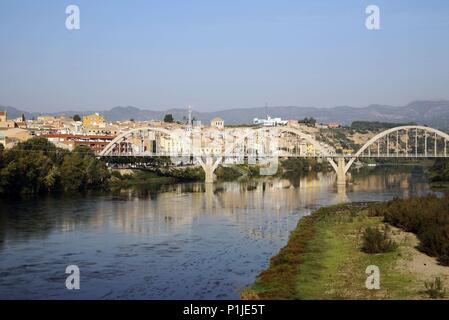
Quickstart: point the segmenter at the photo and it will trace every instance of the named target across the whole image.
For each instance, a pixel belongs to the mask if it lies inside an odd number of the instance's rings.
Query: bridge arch
[[[303,139],[314,147],[319,153],[317,156],[327,159],[337,174],[337,184],[346,184],[346,174],[355,160],[361,156],[365,150],[381,139],[395,132],[403,131],[407,132],[410,130],[423,131],[427,134],[432,133],[436,136],[445,139],[445,156],[447,156],[446,149],[446,145],[449,140],[449,135],[439,130],[434,128],[416,125],[408,125],[396,127],[380,132],[368,141],[353,155],[337,155],[331,147],[319,142],[312,136],[296,128],[284,126],[276,127],[266,127],[255,129],[250,129],[233,143],[225,148],[224,152],[219,155],[214,155],[192,154],[204,170],[206,174],[206,182],[212,182],[215,170],[225,158],[230,156],[235,150],[235,149],[244,145],[245,141],[252,136],[258,135],[263,132],[290,133],[295,135]],[[135,128],[121,134],[112,140],[99,155],[106,156],[110,154],[116,146],[134,133],[147,131],[158,132],[172,138],[185,140],[186,143],[191,143],[191,139],[185,135],[173,136],[174,132],[164,128],[150,126],[146,127]],[[346,160],[349,158],[350,158],[346,164]]]
[[[174,132],[167,129],[158,127],[149,126],[147,127],[141,127],[132,129],[121,134],[116,137],[103,149],[99,155],[100,157],[107,156],[113,151],[113,149],[127,138],[135,133],[144,132],[156,132],[164,134],[172,138],[179,139],[183,141],[188,145],[190,145],[191,141],[187,136],[183,135],[178,135],[173,137]],[[209,157],[204,162],[201,155],[194,155],[196,159],[205,172],[206,174],[206,180],[213,179],[213,169],[211,172],[211,165]]]
[[[388,129],[379,133],[366,142],[354,155],[345,166],[344,171],[346,173],[357,158],[367,149],[379,140],[392,133],[401,131],[414,130],[419,130],[432,133],[440,137],[446,139],[444,140],[449,141],[449,135],[435,128],[417,125],[409,125],[405,126],[400,126]]]
[[[327,159],[331,164],[334,169],[337,170],[337,165],[332,158],[333,152],[330,147],[327,149],[314,138],[310,135],[296,128],[289,127],[285,126],[281,126],[277,127],[266,127],[255,129],[257,130],[252,129],[243,135],[236,141],[231,145],[224,150],[223,156],[218,158],[213,164],[212,171],[213,171],[219,166],[223,159],[230,156],[234,152],[236,148],[244,144],[245,140],[254,135],[256,135],[260,132],[277,132],[282,133],[286,132],[294,134],[308,142],[310,144],[314,146],[314,148],[320,152],[320,155]]]
[[[255,129],[251,129],[226,148],[222,154],[213,159],[214,155],[194,155],[196,159],[206,173],[206,182],[213,182],[214,170],[221,164],[225,158],[230,156],[236,149],[244,144],[246,140],[252,136],[258,135],[263,132],[276,132],[281,133],[286,132],[294,134],[303,139],[310,144],[325,158],[329,161],[335,170],[337,170],[337,165],[331,157],[333,152],[331,152],[330,147],[327,149],[310,135],[296,128],[282,126],[278,127],[266,127]],[[101,152],[98,156],[108,156],[114,149],[118,145],[129,137],[136,133],[148,131],[161,133],[171,137],[173,137],[173,132],[164,128],[148,126],[150,127],[141,127],[132,129],[119,135],[110,142]],[[178,136],[174,138],[180,138],[187,143],[192,142],[186,136],[178,137]],[[207,157],[203,160],[203,156]]]
[[[99,156],[108,156],[118,144],[122,142],[126,138],[130,136],[135,133],[146,131],[151,132],[157,132],[165,134],[170,136],[172,133],[168,130],[164,128],[152,127],[148,126],[150,127],[145,127],[135,128],[128,131],[122,133],[117,136],[100,152]]]

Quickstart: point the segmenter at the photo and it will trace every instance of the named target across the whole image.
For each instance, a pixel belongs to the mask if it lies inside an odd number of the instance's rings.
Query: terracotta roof
[[[112,140],[116,137],[115,136],[109,135],[82,135],[64,134],[44,134],[41,136],[51,138],[69,138],[88,139],[108,139]]]

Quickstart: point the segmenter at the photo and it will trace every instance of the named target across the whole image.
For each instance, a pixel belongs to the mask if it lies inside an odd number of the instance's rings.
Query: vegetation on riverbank
[[[176,168],[168,168],[164,167],[148,170],[137,170],[131,174],[121,174],[117,171],[113,171],[112,176],[112,185],[114,189],[120,187],[124,188],[154,183],[158,184],[194,181],[204,181],[204,172],[201,167]],[[277,177],[292,178],[300,176],[312,171],[317,171],[327,170],[327,164],[318,162],[316,159],[305,159],[295,158],[293,159],[281,160],[278,164],[278,170],[275,176]],[[215,176],[218,181],[229,181],[238,179],[243,177],[250,178],[256,178],[261,177],[260,170],[260,166],[256,165],[238,164],[239,165],[219,166],[215,171]]]
[[[110,174],[104,162],[96,158],[90,148],[83,146],[77,146],[72,152],[59,148],[44,138],[33,138],[20,143],[8,150],[0,149],[0,195],[5,196],[17,196],[29,194],[43,194],[53,192],[74,192],[106,189],[108,185]]]
[[[433,165],[429,170],[429,175],[430,173],[429,179],[433,188],[440,188],[449,189],[449,160],[443,158],[439,158],[437,159],[436,159]]]
[[[316,159],[298,158],[291,158],[279,160],[276,174],[273,176],[284,178],[296,178],[311,172],[319,172],[331,169],[327,161],[320,162]],[[233,180],[245,176],[251,178],[261,177],[260,171],[261,167],[257,165],[240,164],[242,165],[224,166],[220,166],[216,169],[215,173],[217,180]]]
[[[416,237],[411,233],[407,233],[395,227],[388,227],[379,213],[381,209],[378,204],[359,203],[340,205],[322,208],[300,220],[296,229],[292,232],[287,245],[270,260],[269,268],[261,272],[254,285],[244,290],[240,296],[244,299],[421,299],[430,297],[430,282],[436,288],[435,277],[441,274],[446,282],[449,278],[449,268],[440,266],[431,258],[416,250]],[[364,286],[368,275],[364,272],[369,265],[379,266],[381,281],[379,290],[369,290]],[[381,253],[365,253],[367,237],[371,241],[378,241],[381,250],[373,250]],[[373,234],[373,230],[383,230],[383,235]]]
[[[112,176],[110,185],[112,189],[139,187],[143,187],[152,184],[166,184],[182,182],[196,181],[200,181],[204,179],[204,173],[201,167],[190,167],[188,168],[172,168],[164,170],[163,169],[145,170],[135,170],[130,173],[123,174],[116,170],[112,170]]]
[[[419,249],[430,256],[437,257],[439,262],[443,265],[449,266],[449,195],[440,198],[433,195],[425,197],[402,199],[398,198],[388,202],[375,205],[371,210],[374,215],[384,217],[384,221],[392,225],[417,235],[420,242]]]
[[[81,192],[93,190],[98,191],[123,188],[140,187],[151,184],[160,184],[204,180],[204,172],[201,167],[169,168],[168,159],[157,157],[151,160],[152,168],[144,170],[133,170],[125,175],[113,170],[111,174],[105,163],[113,160],[115,164],[119,165],[124,161],[130,161],[130,159],[115,158],[99,160],[87,146],[77,146],[72,152],[58,147],[46,139],[37,137],[20,143],[7,151],[0,147],[0,196],[11,196],[30,195],[61,192]],[[243,164],[228,167],[220,166],[215,172],[218,180],[233,180],[243,176],[250,177],[256,177],[260,176],[259,166]],[[295,159],[280,161],[279,173],[300,174],[322,167],[315,160]],[[133,159],[138,162],[143,159]]]

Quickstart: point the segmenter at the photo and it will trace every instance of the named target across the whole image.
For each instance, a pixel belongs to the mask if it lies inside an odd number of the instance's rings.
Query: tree
[[[430,169],[430,178],[431,182],[448,182],[449,180],[449,160],[441,158],[437,158],[434,163],[434,164]]]
[[[81,117],[77,114],[76,113],[73,117],[73,120],[76,121],[81,121]]]
[[[96,158],[92,150],[87,146],[77,146],[73,152],[68,151],[57,147],[46,139],[41,137],[37,137],[19,143],[11,149],[7,150],[0,149],[0,195],[5,195],[16,196],[26,194],[39,194],[57,191],[77,191],[105,189],[108,185],[110,174],[104,162]]]
[[[62,164],[60,169],[62,186],[65,191],[82,191],[86,179],[83,166],[83,157],[78,153],[73,153],[65,156]]]
[[[164,122],[169,123],[173,123],[174,121],[173,115],[171,114],[166,114],[164,117]]]
[[[316,119],[312,118],[314,117],[307,118],[309,117],[306,117],[302,120],[300,120],[297,122],[302,123],[308,126],[313,126],[311,127],[315,126],[316,122]]]

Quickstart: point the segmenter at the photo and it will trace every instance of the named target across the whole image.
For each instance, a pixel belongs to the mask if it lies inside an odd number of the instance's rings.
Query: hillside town
[[[63,115],[58,116],[50,115],[42,115],[32,119],[27,119],[23,116],[16,118],[10,119],[6,111],[0,111],[0,143],[6,149],[11,148],[19,142],[27,140],[32,137],[44,137],[57,146],[72,151],[77,145],[85,145],[90,147],[97,155],[112,141],[119,135],[134,129],[151,127],[163,129],[173,132],[188,133],[192,131],[201,131],[201,139],[202,149],[208,154],[217,154],[223,151],[226,144],[232,144],[240,137],[246,134],[251,128],[285,126],[298,129],[310,135],[317,136],[322,129],[336,129],[342,126],[337,123],[322,124],[317,122],[312,118],[301,120],[284,120],[278,117],[268,117],[264,119],[255,118],[252,125],[238,126],[226,126],[224,120],[218,117],[212,119],[210,123],[204,124],[197,120],[192,120],[190,109],[184,122],[175,121],[171,115],[166,115],[165,121],[155,119],[140,121],[132,119],[119,121],[109,121],[99,113],[95,113],[81,117],[77,115],[70,117]],[[151,150],[156,144],[159,152],[169,153],[174,150],[179,150],[183,148],[183,139],[169,139],[163,136],[155,137],[146,140],[145,150]],[[312,155],[316,153],[315,147],[305,141],[295,141],[294,147],[300,155]],[[281,149],[292,148],[292,140],[288,134],[280,134],[278,143]],[[348,153],[353,152],[338,145],[336,149]]]

